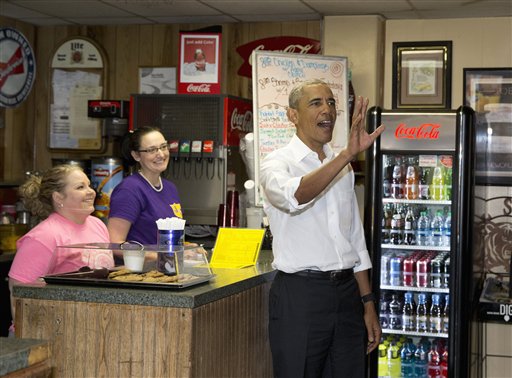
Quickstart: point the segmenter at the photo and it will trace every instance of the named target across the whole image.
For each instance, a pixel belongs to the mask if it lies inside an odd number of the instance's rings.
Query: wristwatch
[[[361,297],[361,300],[363,304],[364,304],[371,301],[375,302],[375,297],[374,293],[370,293]]]

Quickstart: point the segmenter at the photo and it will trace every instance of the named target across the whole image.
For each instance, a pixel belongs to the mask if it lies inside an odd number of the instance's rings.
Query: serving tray
[[[60,284],[84,286],[97,286],[127,288],[154,289],[181,289],[207,282],[215,276],[211,274],[202,276],[186,274],[174,282],[157,282],[135,281],[121,281],[108,278],[110,273],[118,271],[120,269],[92,269],[85,267],[77,271],[71,272],[44,276],[43,278],[47,284]],[[142,272],[141,275],[149,272]]]

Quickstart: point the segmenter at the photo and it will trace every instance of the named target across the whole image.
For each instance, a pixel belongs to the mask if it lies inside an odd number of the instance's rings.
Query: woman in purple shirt
[[[126,241],[136,241],[143,244],[157,244],[157,227],[155,221],[161,218],[174,217],[183,218],[177,188],[173,183],[161,177],[162,173],[167,169],[170,156],[168,143],[161,130],[155,127],[146,126],[136,129],[130,136],[126,158],[136,164],[137,170],[134,174],[125,178],[114,189],[111,196],[109,218],[107,227],[110,235],[111,242],[118,243]]]

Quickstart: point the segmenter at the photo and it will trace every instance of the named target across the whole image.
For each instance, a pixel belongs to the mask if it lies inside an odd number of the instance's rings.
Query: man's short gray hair
[[[309,86],[316,85],[327,85],[325,82],[319,79],[311,79],[299,83],[293,87],[289,95],[289,107],[293,109],[297,109],[299,100],[303,95],[304,89]]]

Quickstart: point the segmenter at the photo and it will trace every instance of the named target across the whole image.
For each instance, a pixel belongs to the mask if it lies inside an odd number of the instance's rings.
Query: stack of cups
[[[160,219],[156,221],[158,230],[157,239],[158,249],[157,266],[157,270],[167,275],[173,275],[180,274],[183,266],[184,234],[185,220],[174,217],[170,218]]]

